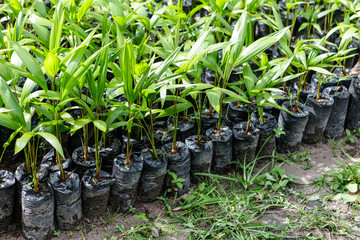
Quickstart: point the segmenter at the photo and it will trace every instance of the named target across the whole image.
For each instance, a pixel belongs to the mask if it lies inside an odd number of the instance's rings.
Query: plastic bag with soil
[[[323,98],[322,96],[319,100],[316,100],[316,96],[312,95],[308,95],[307,101],[306,101],[305,105],[312,109],[310,112],[308,121],[304,131],[303,138],[303,142],[308,143],[315,143],[319,142],[322,138],[329,118],[334,104],[334,99],[330,97]]]
[[[256,153],[260,156],[271,156],[273,152],[273,151],[276,147],[276,141],[273,130],[277,128],[277,121],[274,116],[270,114],[265,112],[263,115],[264,122],[262,123],[261,124],[259,118],[256,119],[256,128],[258,128],[260,132],[259,133],[259,138],[256,150]]]
[[[120,154],[122,149],[122,145],[120,139],[116,138],[117,137],[113,137],[111,138],[106,138],[106,139],[108,142],[108,146],[101,148],[100,153],[102,161],[102,165],[101,166],[103,171],[110,173],[112,172],[113,165],[115,157]]]
[[[140,154],[140,153],[144,147],[144,143],[145,139],[144,138],[140,140],[135,139],[131,138],[130,139],[130,144],[132,149],[132,153],[135,153]],[[127,143],[127,136],[125,135],[122,136],[123,142],[123,147],[122,152],[126,153]],[[148,141],[147,138],[146,141]]]
[[[154,135],[155,145],[158,146],[162,146],[173,141],[173,133],[172,129],[169,129],[167,121],[157,121],[154,125]]]
[[[80,179],[83,177],[86,171],[92,169],[96,167],[95,150],[96,149],[88,147],[88,158],[85,162],[84,155],[84,148],[82,147],[77,147],[73,152],[72,156],[72,160],[74,164],[75,172],[76,173],[79,175]]]
[[[27,172],[25,170],[26,163],[21,163],[17,168],[14,174],[15,180],[16,180],[15,187],[14,218],[15,222],[20,222],[22,213],[21,208],[21,194],[23,187],[24,186],[28,184],[31,180],[30,178],[30,174]],[[48,178],[48,169],[40,165],[40,169],[38,170],[39,178],[40,182],[46,182]]]
[[[343,86],[337,87],[333,86],[324,89],[323,93],[325,97],[333,97],[334,101],[334,104],[325,129],[325,135],[331,138],[337,138],[341,136],[344,131],[345,120],[346,118],[350,94],[347,90],[347,88]]]
[[[128,166],[125,165],[126,155],[122,154],[115,157],[112,175],[114,179],[114,182],[111,188],[110,193],[110,198],[109,202],[113,211],[119,211],[125,213],[130,209],[130,206],[134,206],[139,181],[143,167],[143,159],[138,156],[133,154],[132,165]]]
[[[247,106],[241,104],[238,106],[237,104],[239,103],[235,102],[230,102],[228,105],[227,111],[225,116],[227,121],[226,124],[228,126],[233,126],[233,125],[242,121],[246,121],[248,117],[248,111]]]
[[[208,129],[215,128],[217,124],[219,118],[219,114],[214,110],[213,109],[210,113],[209,110],[210,109],[204,109],[202,113],[201,120],[201,128],[203,132],[206,132]]]
[[[12,216],[14,204],[15,194],[15,179],[14,175],[10,172],[5,170],[0,170],[0,232],[5,231],[7,231],[7,228],[9,224],[11,224],[12,220]]]
[[[360,79],[356,78],[354,78],[350,86],[349,90],[350,96],[348,108],[348,111],[345,125],[347,129],[351,130],[355,130],[359,129],[360,125],[359,126],[360,116]]]
[[[54,196],[53,191],[49,183],[40,183],[38,192],[34,192],[31,186],[25,185],[22,190],[21,198],[22,210],[22,230],[23,236],[27,239],[37,239],[35,240],[49,239],[53,234],[54,228]]]
[[[217,129],[211,129],[207,130],[206,135],[207,136],[213,141],[213,147],[214,147],[212,164],[211,165],[214,172],[218,173],[222,173],[226,171],[228,166],[232,160],[233,134],[231,129],[227,126],[222,126],[220,130],[220,134],[217,134]]]
[[[82,211],[81,188],[80,179],[77,173],[73,173],[68,176],[66,180],[62,181],[60,177],[60,171],[50,173],[49,181],[53,189],[55,198],[55,217],[58,227],[63,230],[69,230],[78,225],[81,220],[82,216]],[[70,174],[70,172],[65,172],[66,175]]]
[[[178,135],[177,139],[180,141],[184,142],[186,138],[187,138],[192,135],[196,134],[196,124],[195,120],[191,118],[187,118],[186,120],[179,120],[178,125]]]
[[[163,189],[163,185],[167,167],[168,162],[166,156],[161,150],[157,150],[157,155],[158,153],[159,159],[154,160],[152,154],[147,150],[141,151],[141,156],[143,160],[143,170],[140,179],[139,193],[139,197],[142,202],[148,202],[153,201],[155,197],[158,197],[161,193]]]
[[[237,162],[242,163],[243,163],[246,158],[246,163],[248,163],[254,160],[256,156],[256,151],[257,145],[259,138],[259,133],[261,132],[250,123],[248,132],[246,132],[247,124],[247,122],[242,122],[235,124],[233,127],[233,143],[234,157]]]
[[[186,139],[185,143],[188,147],[190,151],[191,155],[191,170],[190,174],[192,183],[193,182],[197,182],[197,179],[204,179],[200,176],[196,176],[195,173],[209,173],[211,168],[211,164],[213,156],[213,142],[210,140],[205,136],[204,135],[201,141],[200,140],[200,145],[197,144],[197,137],[198,136],[194,135]]]
[[[278,152],[283,153],[287,151],[293,152],[298,150],[300,146],[303,137],[303,133],[305,129],[308,120],[310,108],[299,102],[299,107],[300,111],[296,113],[292,112],[293,105],[288,101],[287,101],[282,104],[282,107],[290,111],[292,113],[288,113],[284,111],[281,111],[279,116],[278,125],[283,127],[285,134],[280,135],[277,144],[278,148]]]
[[[94,178],[96,173],[95,169],[91,169],[86,172],[82,179],[82,196],[83,210],[84,216],[88,217],[92,215],[100,215],[106,213],[107,209],[107,204],[109,200],[110,189],[114,181],[110,174],[104,171],[100,171],[100,178],[96,180]]]
[[[181,183],[183,188],[179,188],[175,183],[171,182],[175,179],[170,175],[172,174],[167,174],[165,178],[165,186],[173,196],[176,191],[177,196],[181,196],[188,192],[190,185],[190,171],[191,157],[189,149],[183,142],[177,140],[177,152],[175,153],[171,152],[172,144],[171,142],[163,147],[163,151],[165,152],[168,162],[167,169],[171,172],[176,174],[177,179],[182,179],[185,181]]]
[[[47,168],[48,168],[49,173],[59,171],[60,169],[59,165],[56,163],[55,154],[55,150],[53,149],[51,149],[43,158],[41,162],[42,167]],[[63,168],[66,171],[70,171],[72,166],[72,162],[70,157],[66,157],[66,158],[62,160]]]
[[[307,99],[307,96],[310,95],[315,94],[317,90],[317,85],[313,84],[312,85],[311,83],[307,85],[307,88],[304,87],[300,92],[300,99],[302,103],[305,103]],[[294,91],[298,92],[298,84],[295,84],[294,87]]]

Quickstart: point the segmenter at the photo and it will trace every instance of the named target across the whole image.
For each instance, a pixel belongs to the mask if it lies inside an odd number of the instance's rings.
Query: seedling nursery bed
[[[111,0],[0,0],[0,229],[0,239],[146,239],[151,238],[174,239],[358,239],[360,232],[358,222],[359,185],[360,89],[359,1],[332,1],[198,0],[169,1]]]

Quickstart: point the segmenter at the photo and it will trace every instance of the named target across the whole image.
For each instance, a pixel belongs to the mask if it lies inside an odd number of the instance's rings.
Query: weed
[[[350,129],[346,129],[346,131],[345,131],[347,136],[345,137],[345,141],[343,142],[348,143],[354,144],[356,139],[356,138],[360,137],[360,127],[359,129],[352,131],[348,130]]]
[[[60,237],[60,232],[58,232],[55,230],[54,229],[53,236],[58,237]]]
[[[312,167],[310,155],[309,151],[303,151],[305,152],[297,153],[289,153],[289,158],[294,162],[298,163],[302,162],[306,162],[307,164],[306,166],[301,169],[306,170],[307,170],[311,168]]]

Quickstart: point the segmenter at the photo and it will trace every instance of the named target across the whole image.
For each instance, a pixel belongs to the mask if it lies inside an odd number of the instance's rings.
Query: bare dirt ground
[[[272,223],[276,222],[279,226],[292,222],[299,227],[290,229],[292,236],[303,236],[312,233],[313,239],[356,239],[360,239],[360,228],[353,227],[353,231],[351,236],[346,236],[334,237],[331,233],[331,226],[325,225],[328,220],[328,213],[335,213],[342,220],[351,222],[360,220],[360,214],[352,209],[346,204],[340,201],[328,201],[325,203],[318,200],[327,192],[315,186],[307,185],[313,182],[329,170],[333,170],[338,168],[338,163],[360,161],[359,154],[359,144],[353,144],[342,145],[344,152],[341,151],[341,146],[329,140],[324,140],[323,142],[312,145],[302,145],[299,153],[306,152],[307,158],[295,159],[289,164],[281,165],[288,176],[293,175],[299,177],[294,187],[298,193],[303,193],[307,201],[300,201],[296,194],[292,196],[291,192],[286,198],[289,203],[289,207],[275,209],[270,213],[263,216],[262,221],[266,223]],[[163,201],[158,200],[152,203],[142,204],[137,204],[131,213],[123,214],[111,214],[107,213],[102,216],[96,216],[90,219],[84,219],[78,227],[70,231],[55,230],[53,239],[117,239],[126,238],[128,232],[134,228],[138,228],[139,233],[142,234],[141,227],[144,226],[144,231],[142,236],[147,239],[162,235],[156,239],[189,239],[189,232],[185,229],[174,223],[170,217],[166,217],[166,212]],[[19,225],[12,225],[7,233],[0,233],[0,239],[13,240],[24,239],[21,234],[21,229]],[[326,216],[323,228],[319,227],[312,229],[307,229],[304,225],[308,220],[309,214],[313,214],[312,218],[320,218]],[[150,227],[145,230],[147,223],[152,223]],[[352,155],[351,160],[346,154]],[[322,236],[318,238],[315,236]]]

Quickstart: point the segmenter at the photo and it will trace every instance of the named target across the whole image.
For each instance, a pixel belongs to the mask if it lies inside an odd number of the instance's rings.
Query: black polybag
[[[194,119],[189,119],[189,118],[185,121],[179,120],[178,123],[178,130],[177,135],[178,133],[177,139],[180,141],[184,142],[186,138],[187,138],[192,135],[196,134],[196,123]]]
[[[167,170],[168,170],[176,174],[177,179],[181,178],[185,182],[181,182],[182,186],[181,188],[174,183],[173,182],[174,178],[169,174],[166,175],[165,180],[165,186],[167,189],[171,189],[171,193],[174,193],[176,191],[178,196],[181,196],[188,192],[190,185],[190,173],[191,157],[189,149],[183,142],[177,140],[177,145],[178,153],[172,153],[171,151],[172,143],[167,144],[162,148],[165,153],[168,161]]]
[[[101,168],[106,172],[111,173],[112,171],[113,166],[114,158],[121,153],[122,147],[122,145],[120,139],[114,137],[107,141],[111,141],[109,146],[103,147],[100,149],[100,153],[102,162]]]
[[[162,146],[173,141],[173,132],[171,128],[170,130],[167,121],[157,121],[154,125],[154,135],[155,145],[158,146]]]
[[[143,160],[143,170],[140,179],[139,193],[139,197],[142,202],[148,202],[153,201],[155,197],[158,197],[161,193],[163,187],[164,179],[166,173],[168,160],[165,155],[161,150],[157,150],[157,153],[160,159],[154,159],[152,155],[149,150],[145,150],[141,152]]]
[[[237,123],[241,122],[242,121],[246,121],[248,117],[248,111],[247,106],[240,105],[240,107],[237,106],[237,102],[230,102],[228,105],[227,111],[225,117],[225,121],[226,125],[230,126],[230,127]]]
[[[200,143],[200,147],[196,142],[197,138],[196,134],[186,139],[185,142],[189,149],[191,154],[191,180],[195,183],[198,177],[193,174],[198,173],[209,173],[211,169],[211,164],[213,156],[213,142],[210,140],[205,136],[202,137],[202,143]]]
[[[322,98],[325,103],[320,103],[316,100],[316,96],[312,95],[308,95],[307,101],[306,101],[305,105],[311,108],[308,121],[304,131],[303,138],[304,143],[315,143],[319,142],[322,138],[329,118],[334,104],[334,100],[332,97],[328,98]]]
[[[256,155],[256,150],[259,138],[260,131],[256,128],[250,123],[248,132],[246,132],[247,122],[242,122],[238,123],[233,126],[233,139],[234,159],[238,162],[243,163],[245,158],[247,163],[252,161],[255,159]]]
[[[209,129],[211,128],[215,128],[218,122],[219,116],[219,115],[216,111],[212,110],[211,114],[209,111],[209,109],[204,109],[202,113],[201,120],[201,128],[203,132],[205,132]]]
[[[334,100],[334,104],[325,129],[325,135],[331,138],[337,138],[341,136],[344,130],[345,120],[346,118],[350,94],[347,90],[347,88],[343,86],[338,87],[334,86],[326,88],[323,90],[324,97],[330,97],[332,96]]]
[[[294,105],[287,101],[282,104],[282,107],[290,111],[290,114],[285,111],[281,111],[279,116],[278,125],[283,127],[284,134],[280,135],[277,144],[278,148],[278,152],[283,153],[287,151],[293,152],[298,150],[302,140],[304,130],[308,120],[309,114],[310,109],[302,103],[299,103],[299,107],[301,110],[301,112],[297,113],[292,112],[291,109]]]
[[[95,174],[95,169],[90,170],[86,171],[82,179],[82,192],[83,212],[85,216],[97,215],[102,214],[106,212],[107,204],[109,199],[110,189],[114,181],[110,174],[104,171],[100,171],[100,180],[94,180]]]
[[[42,164],[44,168],[48,168],[49,173],[59,171],[60,169],[59,165],[56,163],[55,158],[55,150],[53,149],[51,149],[43,158],[41,162],[41,166]],[[71,170],[72,164],[71,158],[69,157],[65,157],[65,159],[62,159],[63,169],[66,170]]]
[[[17,168],[14,174],[14,176],[16,180],[15,187],[14,218],[15,222],[17,222],[21,220],[21,213],[22,215],[21,206],[21,191],[22,193],[23,186],[27,185],[31,181],[30,174],[25,171],[25,169],[26,163],[21,163]],[[40,165],[40,169],[38,171],[39,177],[39,181],[42,182],[46,182],[48,178],[48,169]]]
[[[84,148],[82,147],[77,147],[73,152],[72,156],[72,160],[74,164],[75,172],[76,173],[79,175],[80,179],[83,177],[86,171],[92,169],[96,167],[95,156],[95,149],[93,148],[88,147],[88,155],[90,156],[88,160],[86,161],[81,160],[81,158],[84,154]]]
[[[354,78],[351,84],[349,89],[350,97],[348,106],[348,110],[345,124],[347,129],[351,130],[355,130],[359,129],[360,113],[360,79],[356,78]]]
[[[82,217],[82,211],[81,188],[81,184],[79,176],[75,173],[65,172],[68,176],[66,180],[62,181],[60,177],[60,171],[50,173],[49,177],[49,181],[53,189],[55,198],[55,217],[58,227],[63,230],[69,230],[76,226],[80,221]]]
[[[15,196],[15,179],[14,175],[10,172],[5,170],[0,170],[0,232],[2,231],[6,231],[9,224],[11,224],[12,220],[12,216]]]
[[[136,194],[138,189],[138,185],[143,167],[143,159],[139,156],[133,154],[133,161],[131,166],[125,166],[126,154],[120,154],[115,158],[114,163],[112,174],[114,181],[110,191],[110,199],[109,201],[111,206],[114,211],[126,212],[131,208],[129,207],[134,205],[136,198]]]
[[[232,148],[233,134],[231,129],[227,126],[222,126],[220,130],[220,134],[217,134],[217,129],[213,128],[206,131],[206,136],[207,136],[213,141],[213,145],[214,149],[213,154],[212,169],[217,173],[221,173],[225,171],[227,166],[229,165],[232,160]]]
[[[39,183],[39,192],[34,192],[31,186],[27,185],[23,186],[21,194],[22,224],[22,230],[23,236],[27,239],[40,240],[44,239],[49,239],[53,234],[54,228],[54,194],[50,184],[46,182],[47,183]]]
[[[256,152],[260,156],[268,156],[272,155],[273,151],[276,147],[276,141],[273,130],[277,128],[278,124],[276,118],[272,115],[268,113],[264,112],[263,116],[264,120],[264,121],[261,125],[260,120],[257,119],[256,123],[256,127],[260,130],[259,137]]]

